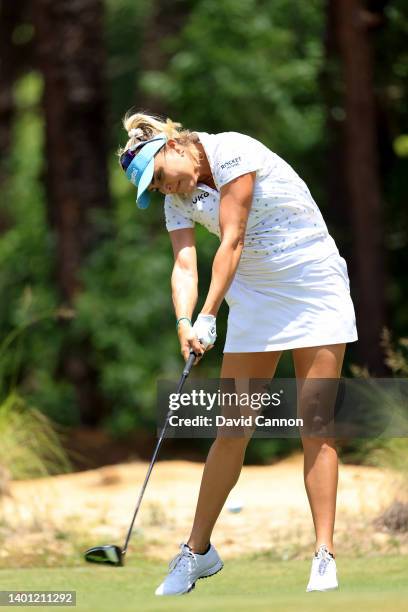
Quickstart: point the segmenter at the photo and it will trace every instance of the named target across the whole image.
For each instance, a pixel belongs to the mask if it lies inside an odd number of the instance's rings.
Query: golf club
[[[86,562],[98,563],[108,565],[123,566],[128,545],[139,508],[151,473],[159,451],[172,412],[169,410],[162,430],[158,441],[138,499],[137,503],[124,545],[122,549],[118,546],[114,545],[110,545],[96,546],[88,549],[84,554]],[[191,351],[182,373],[177,389],[177,393],[180,393],[189,374],[196,358],[195,352]]]

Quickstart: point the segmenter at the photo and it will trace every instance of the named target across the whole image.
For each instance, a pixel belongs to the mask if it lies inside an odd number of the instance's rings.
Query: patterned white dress
[[[249,352],[272,351],[357,341],[358,337],[346,263],[329,232],[319,209],[304,182],[286,162],[258,141],[248,136],[234,132],[215,134],[197,132],[206,153],[217,190],[199,183],[196,191],[188,196],[168,195],[165,199],[165,218],[168,231],[193,227],[197,221],[220,238],[219,217],[220,193],[221,187],[237,177],[256,170],[254,194],[245,237],[245,244],[237,271],[226,297],[229,308],[228,327],[224,352]]]

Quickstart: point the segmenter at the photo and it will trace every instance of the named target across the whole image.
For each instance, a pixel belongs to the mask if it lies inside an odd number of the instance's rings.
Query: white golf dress
[[[195,192],[186,196],[175,194],[166,196],[164,206],[167,231],[193,227],[198,222],[220,238],[219,216],[220,194],[221,187],[241,175],[257,171],[252,204],[248,220],[243,251],[234,279],[226,296],[229,309],[227,333],[224,353],[271,351],[352,342],[358,340],[346,262],[341,256],[320,212],[305,183],[287,163],[261,143],[251,137],[235,132],[212,134],[196,132],[205,150],[217,190],[199,183]]]

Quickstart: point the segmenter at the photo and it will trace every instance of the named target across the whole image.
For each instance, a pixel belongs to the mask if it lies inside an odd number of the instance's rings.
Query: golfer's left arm
[[[220,226],[221,242],[213,261],[211,282],[207,298],[200,313],[216,316],[222,302],[236,272],[244,245],[244,241],[247,223],[252,203],[256,172],[251,172],[235,179],[221,188],[219,220]]]

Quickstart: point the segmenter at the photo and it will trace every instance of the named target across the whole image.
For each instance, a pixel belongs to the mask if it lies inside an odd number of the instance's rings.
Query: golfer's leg
[[[334,554],[333,537],[335,519],[338,476],[338,458],[334,438],[303,437],[302,441],[304,452],[304,481],[311,509],[316,535],[316,551],[321,544],[326,544],[330,552]],[[337,344],[328,346],[293,349],[293,358],[295,367],[296,377],[301,379],[314,378],[340,378],[346,344]]]
[[[213,528],[231,490],[235,485],[239,477],[244,459],[246,448],[251,437],[217,437],[211,447],[205,464],[194,521],[190,537],[187,543],[195,552],[203,552],[208,546]],[[264,352],[260,353],[225,353],[221,373],[221,378],[233,378],[237,379],[254,378],[273,378],[281,353],[282,352]]]

